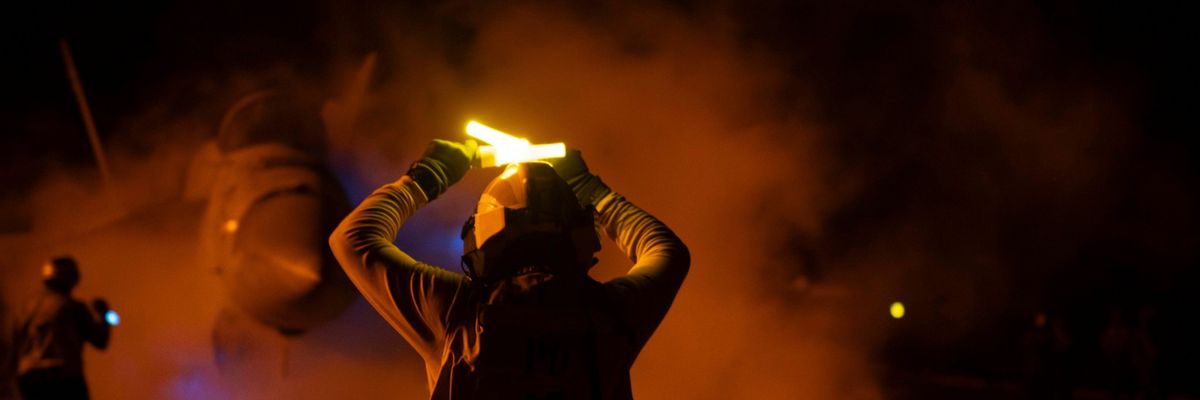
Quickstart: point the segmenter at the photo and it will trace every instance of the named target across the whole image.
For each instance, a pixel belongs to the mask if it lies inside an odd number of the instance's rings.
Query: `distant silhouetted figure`
[[[1130,360],[1137,387],[1136,399],[1158,399],[1163,397],[1158,384],[1158,361],[1160,349],[1156,342],[1152,326],[1157,312],[1155,308],[1150,306],[1143,306],[1138,309],[1135,323],[1131,333],[1131,339]]]
[[[1070,377],[1068,373],[1068,354],[1071,342],[1064,323],[1060,318],[1048,316],[1045,312],[1038,312],[1035,316],[1031,328],[1024,337],[1024,358],[1025,380],[1027,395],[1032,399],[1067,399],[1071,397]]]
[[[552,165],[540,161],[510,165],[485,190],[472,217],[464,225],[463,275],[416,261],[392,243],[402,223],[464,175],[478,156],[474,145],[435,141],[422,159],[397,181],[379,188],[342,222],[331,238],[332,249],[348,275],[372,306],[424,357],[431,399],[632,399],[629,369],[669,308],[691,265],[688,250],[672,230],[616,193],[589,172],[577,150]],[[635,263],[627,274],[601,284],[588,276],[599,248],[598,227]]]
[[[1133,328],[1122,309],[1115,308],[1110,311],[1108,323],[1103,332],[1101,340],[1101,346],[1105,356],[1108,384],[1114,399],[1134,399],[1137,386],[1137,376],[1134,367],[1133,355],[1135,345]]]
[[[91,308],[70,296],[80,277],[76,262],[71,257],[60,257],[51,260],[43,267],[44,289],[15,316],[14,346],[17,360],[18,389],[26,400],[47,399],[87,399],[89,395],[83,373],[82,353],[84,342],[90,343],[98,349],[106,349],[110,334],[110,327],[103,319],[109,308],[104,300],[98,299],[94,300]]]

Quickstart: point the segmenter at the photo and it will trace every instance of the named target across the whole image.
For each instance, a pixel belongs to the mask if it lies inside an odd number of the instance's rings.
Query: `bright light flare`
[[[565,156],[565,143],[539,144],[533,145],[526,139],[513,136],[471,120],[466,127],[466,132],[471,136],[492,145],[480,147],[481,166],[486,167],[503,165],[527,161],[561,157]]]
[[[223,225],[223,230],[227,233],[231,234],[237,232],[239,225],[237,219],[228,219]]]
[[[533,160],[537,160],[551,158],[560,158],[565,156],[565,144],[561,143],[555,143],[551,144],[545,144],[521,146],[480,146],[480,156],[483,161],[483,166],[496,166]]]
[[[501,146],[505,147],[514,146],[528,146],[531,144],[525,139],[516,137],[484,125],[475,121],[470,121],[466,127],[466,132],[471,136],[484,141],[495,146]]]
[[[109,310],[105,313],[104,318],[108,325],[115,326],[119,325],[120,321],[120,317],[117,312],[113,310]]]
[[[904,317],[906,310],[904,304],[898,301],[892,303],[889,310],[891,316],[895,319],[900,319]]]

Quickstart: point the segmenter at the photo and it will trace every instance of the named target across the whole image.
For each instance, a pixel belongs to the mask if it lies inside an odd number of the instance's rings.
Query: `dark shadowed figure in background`
[[[10,323],[9,314],[10,311],[2,290],[0,288],[0,328],[0,361],[0,399],[16,398],[15,375],[16,363],[12,341],[13,329],[8,329]]]
[[[1137,375],[1134,369],[1133,355],[1135,348],[1133,327],[1129,322],[1125,311],[1119,308],[1114,308],[1110,311],[1108,323],[1103,332],[1100,343],[1105,357],[1107,381],[1113,399],[1134,399],[1137,387]]]
[[[1130,310],[1117,308],[1111,310],[1108,324],[1102,336],[1101,344],[1105,354],[1108,380],[1113,399],[1154,399],[1165,398],[1159,386],[1159,347],[1154,336],[1153,326],[1157,309],[1147,304],[1137,308],[1136,315],[1130,316]]]
[[[1135,399],[1158,399],[1163,397],[1159,390],[1158,373],[1159,347],[1154,337],[1153,326],[1156,315],[1156,309],[1150,306],[1143,306],[1138,309],[1135,323],[1131,332],[1129,361],[1136,385]]]
[[[1038,312],[1035,316],[1031,327],[1023,339],[1024,355],[1024,375],[1027,394],[1030,399],[1070,399],[1072,394],[1068,355],[1071,345],[1071,341],[1064,322],[1058,316],[1050,316],[1043,312]]]
[[[13,347],[17,361],[18,388],[23,398],[28,400],[39,399],[88,399],[88,391],[83,372],[82,347],[88,342],[101,351],[107,347],[110,335],[110,327],[104,318],[109,309],[107,303],[101,299],[95,299],[90,307],[70,296],[71,292],[81,279],[76,261],[68,256],[51,259],[43,268],[44,289],[22,309],[14,313]]]
[[[510,165],[484,191],[475,213],[464,225],[463,275],[415,261],[392,243],[403,222],[461,178],[478,159],[477,145],[434,140],[426,154],[401,178],[376,190],[345,219],[330,239],[339,262],[369,302],[424,358],[432,399],[632,399],[629,370],[638,354],[666,314],[691,265],[688,249],[666,226],[613,191],[588,170],[577,150],[553,164],[534,162]],[[602,284],[587,275],[599,246],[597,226],[635,262],[627,274]]]

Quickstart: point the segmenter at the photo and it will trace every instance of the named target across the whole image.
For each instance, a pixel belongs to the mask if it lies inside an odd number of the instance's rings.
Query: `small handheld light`
[[[109,310],[105,313],[104,318],[107,324],[111,326],[115,326],[119,325],[120,321],[120,317],[116,311],[112,310]]]
[[[480,146],[481,163],[483,167],[499,166],[512,163],[551,158],[560,158],[565,156],[565,146],[562,142],[547,144],[532,144],[526,139],[513,136],[471,120],[466,127],[466,132],[471,136],[490,144],[490,146]]]

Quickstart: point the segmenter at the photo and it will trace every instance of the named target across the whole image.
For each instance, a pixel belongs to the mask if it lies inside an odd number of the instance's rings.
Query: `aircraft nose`
[[[353,299],[354,293],[349,282],[330,254],[326,241],[338,215],[318,197],[305,193],[284,193],[270,196],[254,204],[240,220],[226,226],[235,229],[234,256],[222,275],[227,290],[234,304],[255,318],[281,330],[301,331],[334,317]]]

